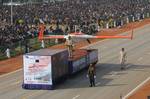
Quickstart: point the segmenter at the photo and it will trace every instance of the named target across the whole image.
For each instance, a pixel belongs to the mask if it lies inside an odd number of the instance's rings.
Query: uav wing
[[[114,39],[119,38],[132,39],[133,37],[133,29],[132,32],[130,35],[120,35],[108,36],[102,35],[104,36],[98,36],[88,35],[80,32],[78,33],[71,33],[68,35],[44,35],[44,27],[41,27],[39,34],[39,40],[50,39],[66,39],[70,36],[72,38],[78,38],[89,39],[93,39],[91,38],[96,39]]]

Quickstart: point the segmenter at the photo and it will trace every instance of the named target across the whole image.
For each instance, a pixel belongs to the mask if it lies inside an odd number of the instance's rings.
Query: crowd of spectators
[[[100,27],[102,22],[107,22],[111,20],[119,20],[122,18],[140,15],[141,19],[142,18],[144,13],[150,13],[150,3],[146,0],[66,0],[64,1],[57,1],[48,3],[38,4],[30,4],[18,6],[13,6],[13,25],[10,25],[10,6],[0,6],[0,46],[7,44],[10,44],[20,40],[26,39],[27,36],[32,37],[37,36],[39,23],[43,23],[47,25],[46,32],[51,33],[60,33],[58,32],[65,33],[74,32],[75,30],[75,25],[80,27],[86,33],[92,34],[96,28],[96,27],[89,28],[91,24],[98,24]]]

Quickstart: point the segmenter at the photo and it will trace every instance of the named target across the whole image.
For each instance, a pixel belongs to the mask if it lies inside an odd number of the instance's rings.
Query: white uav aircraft
[[[131,39],[132,41],[133,35],[133,29],[130,35],[121,35],[107,36],[103,35],[101,36],[95,35],[97,36],[89,35],[79,32],[71,33],[67,35],[44,35],[44,31],[45,29],[43,25],[41,28],[40,26],[39,39],[39,40],[54,39],[68,39],[70,36],[72,39],[76,38],[74,39],[78,38],[87,39],[88,43],[90,43],[89,39],[111,39],[120,38]]]

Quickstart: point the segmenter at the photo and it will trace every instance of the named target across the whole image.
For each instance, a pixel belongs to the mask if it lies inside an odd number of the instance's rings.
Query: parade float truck
[[[70,75],[73,75],[79,73],[79,71],[80,71],[88,67],[90,63],[96,64],[98,60],[98,50],[96,49],[88,49],[90,50],[84,49],[78,49],[73,51],[73,56],[72,58],[68,58],[68,53],[67,49],[40,49],[40,50],[29,53],[27,53],[24,55],[23,56],[23,81],[22,88],[27,89],[32,89],[30,90],[37,89],[50,90],[55,88],[56,84],[57,84],[62,81],[65,81],[65,79],[69,78]]]

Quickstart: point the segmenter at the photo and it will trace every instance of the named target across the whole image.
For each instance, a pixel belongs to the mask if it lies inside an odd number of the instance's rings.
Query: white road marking
[[[112,72],[111,77],[112,77],[118,74],[117,72]]]
[[[148,78],[140,84],[135,88],[122,98],[122,99],[126,99],[134,93],[141,87],[145,84],[150,80],[150,77]]]
[[[130,64],[125,67],[128,68],[133,65]]]
[[[95,84],[97,85],[96,86],[100,85],[102,83],[99,82]]]
[[[6,74],[0,75],[0,78],[3,77],[13,74],[22,70],[23,69],[19,69],[17,70]]]
[[[76,98],[80,97],[80,95],[77,95],[71,99],[78,99]]]
[[[140,61],[144,58],[142,57],[141,57],[137,60]]]

